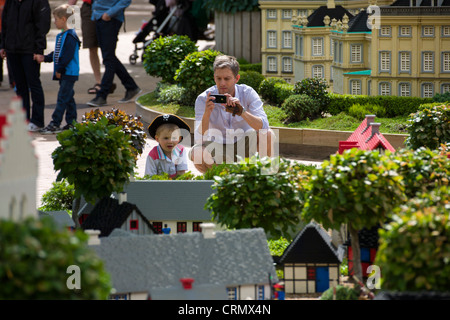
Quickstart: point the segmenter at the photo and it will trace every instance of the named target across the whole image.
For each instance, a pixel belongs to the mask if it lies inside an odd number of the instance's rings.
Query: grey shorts
[[[240,158],[247,158],[257,153],[257,135],[255,131],[249,131],[242,139],[238,141],[233,144],[226,144],[218,143],[211,141],[207,141],[200,144],[195,144],[192,148],[189,153],[189,158],[192,159],[191,155],[195,148],[204,148],[210,153],[214,160],[216,164],[227,163],[231,163],[238,162]]]
[[[91,20],[92,9],[90,4],[83,2],[83,5],[81,6],[80,13],[82,23],[81,27],[82,31],[82,40],[83,48],[94,48],[99,47],[96,30],[96,26],[95,21]]]

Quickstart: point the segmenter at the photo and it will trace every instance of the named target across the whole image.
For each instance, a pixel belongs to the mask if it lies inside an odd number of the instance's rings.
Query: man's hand
[[[102,18],[101,19],[105,21],[110,21],[111,19],[111,17],[105,12],[102,16]]]
[[[57,79],[61,79],[61,73],[57,72],[55,72],[55,76]]]
[[[0,49],[0,57],[1,59],[5,59],[7,55],[5,50],[4,49]]]
[[[225,108],[226,112],[232,113],[233,117],[236,115],[241,116],[244,110],[242,106],[239,101],[237,101],[232,104],[226,105]]]
[[[44,60],[44,56],[40,54],[34,54],[33,56],[33,60],[37,61],[37,63],[42,63]]]

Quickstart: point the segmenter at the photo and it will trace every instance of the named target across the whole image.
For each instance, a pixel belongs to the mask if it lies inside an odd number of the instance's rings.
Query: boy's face
[[[216,69],[214,73],[214,80],[216,84],[220,94],[223,94],[228,93],[234,97],[235,85],[238,81],[240,77],[239,75],[235,76],[230,68],[219,68],[221,69]]]
[[[55,14],[54,16],[54,22],[57,29],[67,29],[67,18],[65,17],[57,17]]]
[[[158,142],[165,153],[171,154],[176,145],[180,142],[181,136],[180,131],[179,129],[173,130],[163,129],[157,134],[159,135],[155,135],[155,140]]]

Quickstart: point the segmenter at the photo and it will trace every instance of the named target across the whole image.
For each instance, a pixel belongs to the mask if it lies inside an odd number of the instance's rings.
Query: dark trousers
[[[126,69],[117,57],[115,52],[118,39],[118,34],[122,25],[122,22],[113,18],[109,21],[105,21],[101,19],[96,21],[97,36],[102,55],[103,62],[105,69],[102,79],[101,88],[97,95],[106,99],[111,87],[115,75],[118,76],[126,90],[133,90],[137,88],[137,85]]]
[[[59,127],[63,119],[64,113],[65,111],[65,117],[67,124],[73,124],[73,120],[77,121],[77,113],[76,104],[74,98],[74,87],[75,81],[71,80],[61,79],[60,82],[60,87],[58,93],[57,100],[57,104],[55,109],[52,115],[52,124]]]
[[[21,97],[23,101],[23,107],[26,112],[27,120],[40,127],[44,127],[44,113],[45,101],[44,94],[40,79],[40,66],[33,58],[33,54],[20,54],[7,52],[7,57],[9,65],[9,70],[11,73],[16,85],[16,94]],[[31,93],[32,109],[30,105],[30,92]]]

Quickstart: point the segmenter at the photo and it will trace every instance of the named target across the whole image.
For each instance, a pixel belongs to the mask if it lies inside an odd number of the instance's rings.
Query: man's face
[[[214,79],[220,94],[223,94],[228,93],[233,96],[234,96],[235,92],[235,85],[238,81],[240,76],[239,75],[235,76],[231,70],[232,69],[226,68],[222,68],[220,69],[216,69],[214,73]]]

